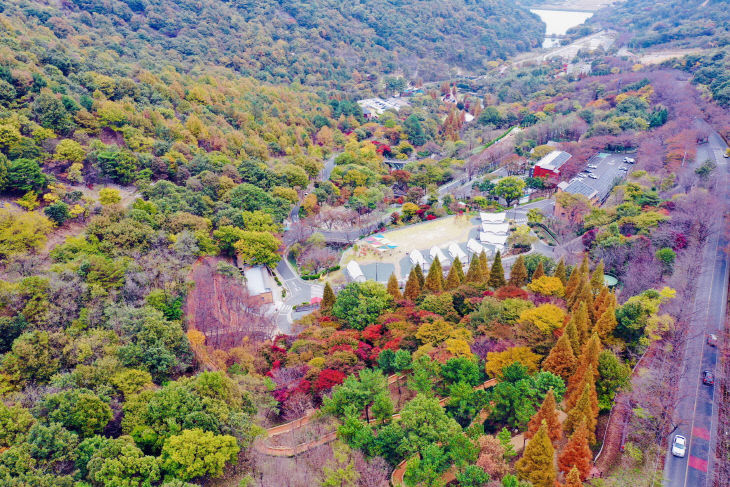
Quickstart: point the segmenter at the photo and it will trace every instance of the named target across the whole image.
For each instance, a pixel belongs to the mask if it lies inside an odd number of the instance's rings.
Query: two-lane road
[[[728,272],[728,257],[723,249],[727,244],[722,227],[717,229],[709,238],[703,254],[702,272],[698,279],[697,289],[694,302],[693,317],[689,325],[679,387],[680,400],[674,412],[679,427],[667,441],[670,447],[675,434],[686,436],[688,444],[687,453],[684,458],[673,457],[670,448],[666,457],[664,473],[666,487],[707,487],[711,485],[717,422],[717,408],[714,402],[714,386],[703,385],[701,375],[704,370],[716,371],[717,349],[707,344],[706,338],[709,333],[717,333],[724,326],[727,298]],[[709,157],[718,165],[715,176],[720,179],[718,186],[718,196],[725,203],[724,207],[727,212],[727,160],[723,156],[726,146],[723,140],[716,133],[697,155],[704,158],[700,164]],[[703,218],[702,210],[697,208],[697,218]]]

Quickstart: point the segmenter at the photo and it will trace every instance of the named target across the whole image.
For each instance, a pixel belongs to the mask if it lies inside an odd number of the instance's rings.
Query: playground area
[[[435,247],[446,249],[450,244],[455,243],[465,250],[468,239],[478,237],[479,231],[479,219],[477,215],[465,214],[449,216],[426,222],[415,224],[367,237],[358,241],[343,254],[340,264],[343,270],[349,261],[356,260],[366,278],[383,282],[387,281],[391,273],[395,273],[396,277],[401,280],[405,279],[411,267],[409,253],[414,250],[418,250],[428,257],[430,248]]]

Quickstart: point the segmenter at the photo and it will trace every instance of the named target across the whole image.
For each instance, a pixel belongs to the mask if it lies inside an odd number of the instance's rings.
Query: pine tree
[[[575,323],[575,327],[577,332],[578,344],[580,348],[587,341],[591,327],[586,304],[584,301],[577,304],[577,309],[573,313],[570,320]]]
[[[595,316],[600,317],[606,309],[605,306],[608,304],[607,301],[609,293],[608,287],[604,286],[597,295],[594,300],[594,312]]]
[[[563,333],[551,350],[547,357],[542,364],[543,370],[551,372],[559,376],[565,381],[574,373],[576,365],[576,358],[569,340],[567,333]]]
[[[596,377],[589,366],[582,376],[582,380],[579,381],[577,386],[570,394],[566,394],[566,397],[564,401],[565,408],[568,410],[573,408],[578,402],[585,387],[589,386],[589,404],[592,413],[597,417],[599,411],[597,393],[595,383]]]
[[[399,288],[399,285],[396,277],[394,273],[392,273],[388,281],[387,288],[387,292],[395,299],[393,300],[399,301],[403,299],[403,296]]]
[[[519,255],[511,269],[509,283],[517,287],[522,287],[526,285],[528,276],[527,268],[526,268],[523,255]]]
[[[584,276],[588,276],[590,272],[589,266],[590,264],[587,254],[584,254],[579,270],[579,273]]]
[[[489,276],[488,285],[493,288],[498,288],[505,285],[506,281],[504,275],[504,270],[502,266],[501,259],[501,254],[498,250],[491,268],[489,272]]]
[[[574,467],[570,471],[566,477],[566,482],[560,487],[583,487],[583,483],[581,479],[579,470]]]
[[[567,283],[566,272],[566,268],[565,263],[563,258],[561,258],[557,265],[553,274],[554,277],[558,277],[561,281],[564,287]]]
[[[590,382],[595,391],[595,380],[598,376],[598,362],[601,350],[600,340],[595,333],[585,345],[577,361],[578,365],[574,374],[570,377],[568,381],[565,401],[568,409],[573,407],[586,382]],[[592,406],[597,410],[597,398],[591,401]],[[590,380],[585,379],[588,374],[590,374]],[[592,397],[596,395],[592,392]]]
[[[551,388],[546,395],[540,408],[536,414],[531,418],[528,424],[528,428],[524,436],[529,439],[535,435],[543,421],[546,423],[548,436],[554,445],[562,436],[562,427],[557,414],[557,407],[554,395]]]
[[[533,273],[530,281],[534,281],[540,277],[544,276],[545,275],[544,266],[542,260],[541,260]]]
[[[597,321],[595,327],[594,326],[595,331],[603,341],[606,341],[612,334],[614,330],[617,325],[617,321],[615,315],[615,309],[611,306],[606,309]]]
[[[558,458],[558,467],[562,472],[567,473],[573,469],[577,469],[580,475],[580,480],[585,480],[589,475],[592,464],[592,453],[588,441],[588,433],[585,421],[581,423],[572,435],[560,454]]]
[[[335,295],[331,286],[328,281],[324,287],[322,300],[320,303],[320,314],[326,315],[331,312],[333,306],[335,302]]]
[[[465,276],[463,270],[463,265],[458,257],[456,257],[452,263],[452,267],[455,268],[459,278],[460,283],[464,282]]]
[[[534,487],[553,487],[556,479],[556,471],[553,462],[554,450],[547,433],[547,424],[543,423],[538,430],[532,439],[525,448],[522,458],[516,462],[516,470],[521,479],[531,482]]]
[[[459,287],[461,282],[459,278],[458,273],[455,266],[453,264],[449,271],[444,285],[444,289],[449,290],[453,290]]]
[[[566,302],[572,304],[574,295],[578,290],[580,283],[580,274],[578,268],[574,267],[569,277],[565,286],[565,290]]]
[[[488,258],[486,253],[483,249],[479,256],[479,262],[481,270],[482,282],[487,283],[490,277],[490,270],[488,262]]]
[[[601,260],[594,270],[591,276],[590,281],[592,289],[594,295],[600,292],[600,291],[604,285],[604,278],[605,268],[603,260]]]
[[[581,395],[573,408],[568,411],[566,420],[563,424],[564,431],[570,435],[579,428],[584,421],[588,432],[588,440],[590,444],[595,444],[596,440],[595,434],[595,430],[597,418],[593,413],[590,403],[591,390],[589,384],[586,384]]]
[[[589,281],[584,277],[581,282],[577,291],[574,295],[573,301],[571,304],[571,308],[574,312],[581,303],[585,303],[586,307],[587,316],[589,320],[589,329],[595,321],[593,315],[594,309],[592,289]]]
[[[475,284],[483,282],[483,276],[479,258],[475,256],[471,260],[466,276],[466,282]]]
[[[418,269],[417,265],[416,267],[411,269],[405,288],[404,293],[405,298],[412,302],[418,298],[422,291],[420,283],[415,269]]]
[[[581,349],[578,336],[578,333],[575,321],[572,316],[565,328],[564,333],[568,338],[570,344],[573,351],[574,356],[576,356],[580,353]]]
[[[424,288],[425,282],[425,277],[423,273],[423,271],[420,265],[416,265],[415,268],[415,273],[419,283],[419,288],[422,290]]]
[[[435,257],[429,269],[426,279],[425,284],[425,288],[434,293],[438,293],[443,290],[444,286],[443,270],[438,257]]]

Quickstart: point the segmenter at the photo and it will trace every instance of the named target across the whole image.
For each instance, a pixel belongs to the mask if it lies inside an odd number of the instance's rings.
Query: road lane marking
[[[694,456],[690,455],[688,465],[690,467],[703,472],[707,472],[708,461]]]

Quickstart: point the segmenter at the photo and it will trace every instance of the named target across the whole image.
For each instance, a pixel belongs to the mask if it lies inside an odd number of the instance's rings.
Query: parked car
[[[592,179],[598,179],[598,176],[592,173],[589,173],[588,176]]]
[[[628,157],[624,157],[623,162],[631,164],[635,163],[635,159]]]
[[[713,385],[714,383],[714,374],[709,370],[705,370],[702,374],[702,378],[703,384],[708,385]]]
[[[593,169],[597,169],[598,166],[596,165],[590,164],[588,165],[587,166],[587,167]]]
[[[677,457],[684,458],[686,451],[686,438],[681,435],[675,435],[674,440],[672,446],[672,454]]]
[[[626,167],[620,167],[619,170],[622,171],[628,171],[628,168]]]

